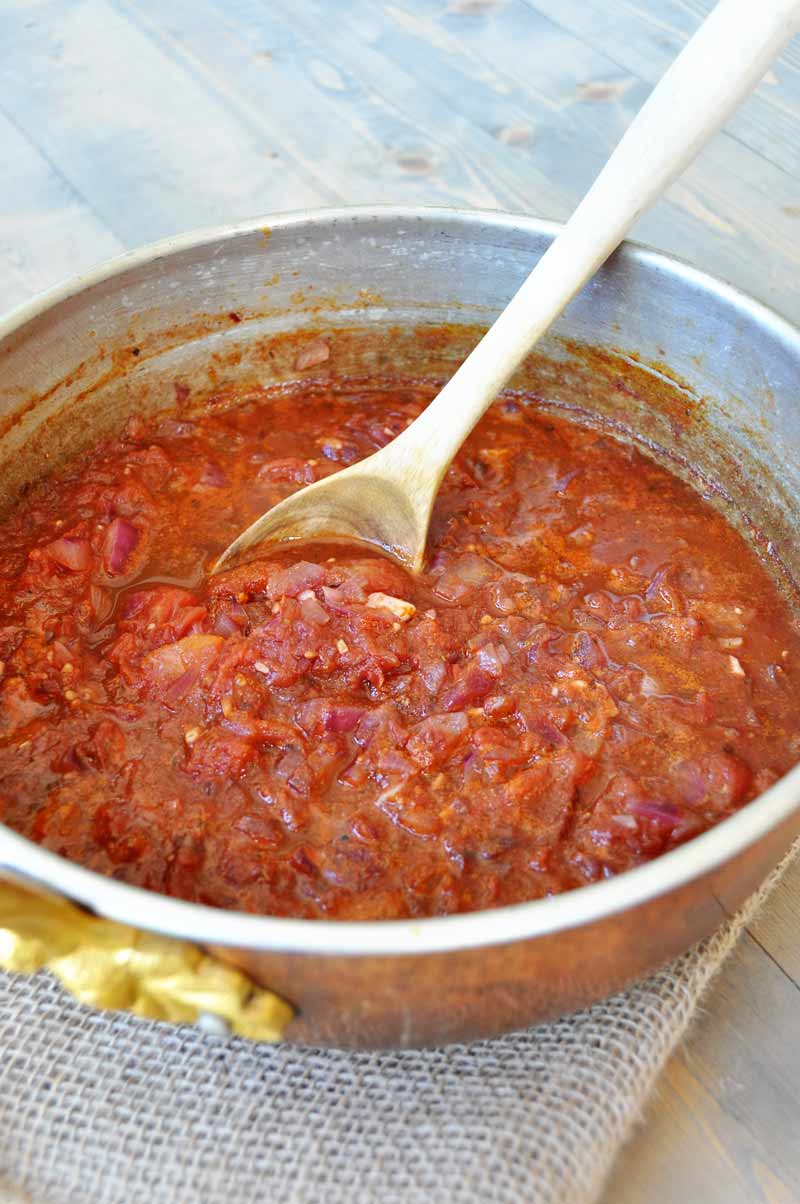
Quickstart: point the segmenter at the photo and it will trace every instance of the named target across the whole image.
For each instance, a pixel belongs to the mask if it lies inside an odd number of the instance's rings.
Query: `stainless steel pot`
[[[377,207],[298,213],[170,240],[127,255],[25,306],[0,323],[0,504],[9,504],[26,485],[137,410],[160,408],[185,386],[199,391],[293,376],[291,345],[281,331],[332,330],[333,371],[447,373],[518,286],[555,232],[548,223],[493,213]],[[666,961],[709,932],[754,889],[800,829],[800,768],[796,768],[755,802],[708,833],[645,867],[562,896],[487,912],[414,922],[338,923],[257,917],[171,900],[91,873],[0,827],[0,865],[5,876],[78,902],[102,916],[198,943],[278,992],[298,1009],[286,1039],[354,1046],[402,1046],[439,1043],[498,1033],[589,1004]],[[518,378],[550,405],[586,407],[672,457],[674,470],[721,486],[713,495],[768,553],[788,589],[800,569],[800,418],[800,334],[770,311],[685,263],[627,244],[582,293]],[[448,340],[436,328],[453,322]]]

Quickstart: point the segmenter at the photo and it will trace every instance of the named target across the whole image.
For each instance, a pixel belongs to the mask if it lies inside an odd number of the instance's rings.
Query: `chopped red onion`
[[[205,466],[199,482],[202,485],[214,488],[223,488],[227,483],[227,479],[220,466],[213,461],[208,461]]]
[[[214,632],[227,638],[232,635],[240,634],[241,630],[239,626],[234,620],[231,615],[224,613],[220,613],[217,617],[214,624]]]
[[[103,546],[103,556],[105,567],[109,573],[116,574],[122,571],[130,554],[135,548],[139,541],[139,532],[126,518],[116,517],[108,526]]]
[[[421,673],[425,686],[430,693],[436,694],[443,685],[447,672],[447,667],[443,660],[429,663],[421,668]]]
[[[190,690],[200,675],[200,666],[194,666],[184,671],[164,688],[162,696],[167,705],[180,701]]]
[[[64,568],[74,572],[85,571],[91,565],[91,551],[89,543],[86,539],[68,536],[64,536],[46,545],[45,550],[51,558]]]
[[[237,599],[230,599],[228,602],[228,608],[227,612],[232,621],[241,629],[245,628],[249,620],[249,616],[243,605]]]
[[[300,609],[302,617],[306,622],[311,622],[323,625],[330,622],[330,616],[313,594],[309,590],[309,596],[302,596],[300,599]]]
[[[301,561],[295,564],[277,571],[269,584],[269,597],[278,597],[282,596],[295,597],[308,589],[314,589],[321,585],[325,577],[325,571],[320,565],[309,562]]]
[[[444,711],[456,711],[479,702],[494,686],[496,679],[482,668],[471,668],[465,675],[442,695],[441,704]]]
[[[674,805],[650,799],[633,800],[628,804],[629,812],[644,819],[649,820],[670,828],[677,826],[681,819],[680,809]]]
[[[407,750],[420,765],[428,766],[446,759],[454,746],[466,733],[469,725],[467,716],[462,712],[447,714],[435,714],[421,721],[415,728],[407,745]]]
[[[332,702],[323,698],[313,699],[302,705],[298,712],[298,722],[303,729],[310,734],[319,734],[323,732],[338,734],[347,733],[354,730],[366,712],[364,707]]]
[[[331,705],[325,720],[325,730],[336,733],[346,733],[354,730],[364,713],[364,709],[359,707],[343,705]]]
[[[480,668],[491,674],[495,678],[501,677],[504,669],[510,662],[510,654],[503,644],[488,643],[479,649],[477,658]]]

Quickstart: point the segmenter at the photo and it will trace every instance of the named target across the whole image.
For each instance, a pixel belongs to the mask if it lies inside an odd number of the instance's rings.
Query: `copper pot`
[[[170,240],[120,258],[19,309],[0,324],[0,504],[9,504],[36,478],[136,412],[163,407],[184,384],[198,391],[292,378],[296,342],[319,328],[332,333],[333,371],[446,375],[523,280],[556,231],[549,223],[495,213],[374,207],[291,214]],[[78,903],[97,915],[199,945],[278,993],[296,1008],[284,1039],[347,1046],[410,1046],[499,1034],[591,1003],[657,967],[706,935],[756,887],[800,829],[800,768],[794,769],[756,801],[708,833],[642,868],[559,897],[478,913],[417,921],[342,923],[252,916],[174,900],[114,881],[70,863],[0,825],[0,865],[6,878]],[[772,312],[733,289],[672,258],[629,244],[617,253],[572,305],[517,378],[550,405],[590,409],[625,435],[660,449],[679,474],[719,485],[715,499],[765,552],[788,591],[800,566],[796,529],[800,518],[800,334]]]

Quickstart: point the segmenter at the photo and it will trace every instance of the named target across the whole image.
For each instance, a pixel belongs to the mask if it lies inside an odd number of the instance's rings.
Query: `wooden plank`
[[[406,62],[426,89],[437,92],[478,122],[488,120],[505,137],[530,131],[516,146],[521,169],[541,161],[546,174],[563,181],[573,206],[647,94],[649,85],[521,0],[443,7],[434,0],[394,0],[381,23],[373,22],[375,43],[384,53]],[[800,313],[796,203],[800,191],[798,181],[729,134],[719,135],[678,185],[638,225],[634,236],[708,267],[792,314]],[[347,7],[348,25],[357,41],[370,35],[369,4],[356,0]],[[554,97],[549,109],[541,95]]]
[[[749,927],[753,938],[795,984],[800,990],[800,861],[797,861],[788,871],[770,899],[769,904]],[[798,1141],[800,1141],[800,1111],[797,1120]],[[800,1010],[800,996],[794,1005]]]
[[[349,6],[341,6],[331,21],[329,6],[305,0],[302,6],[272,2],[268,10],[257,0],[233,0],[223,5],[204,0],[123,0],[125,10],[150,27],[160,40],[170,37],[171,51],[184,62],[200,63],[215,95],[222,90],[262,115],[274,109],[282,115],[291,162],[309,154],[325,176],[338,180],[346,201],[390,201],[399,203],[464,204],[480,207],[526,209],[533,185],[547,209],[563,211],[568,207],[567,195],[536,169],[530,181],[522,181],[514,153],[419,88],[409,71],[382,56],[349,28]],[[293,110],[296,97],[304,117],[299,122]],[[259,71],[253,71],[253,56],[260,56]]]
[[[281,65],[295,40],[293,32],[274,19],[274,15],[262,9],[259,22],[242,20],[235,4],[223,12],[200,0],[168,0],[164,4],[115,0],[117,9],[174,65],[177,71],[201,80],[209,97],[226,106],[242,124],[273,145],[280,161],[299,166],[330,203],[345,200],[354,175],[367,173],[383,151],[364,124],[340,126],[333,135],[330,106],[324,97]],[[335,91],[348,86],[334,67],[324,77],[324,86]],[[294,196],[290,187],[287,191],[290,205]]]
[[[574,153],[577,140],[585,130],[582,115],[574,103],[582,78],[603,68],[604,58],[519,3],[508,3],[491,13],[482,11],[479,20],[457,5],[446,7],[433,0],[395,0],[385,6],[380,22],[376,20],[370,0],[350,0],[344,17],[351,44],[366,45],[382,60],[401,66],[413,77],[417,90],[438,102],[440,126],[452,120],[454,113],[468,120],[471,138],[485,133],[492,156],[508,162],[526,196],[527,211],[565,218],[626,126],[617,108],[608,106],[602,123],[601,140],[587,139],[579,156]],[[560,191],[558,210],[544,209],[537,176],[556,182]],[[536,69],[531,71],[531,49],[535,47]]]
[[[745,937],[724,967],[685,1046],[672,1059],[644,1119],[644,1125],[620,1157],[604,1197],[604,1204],[668,1204],[702,1200],[704,1204],[800,1204],[800,1014],[797,988],[752,939]]]
[[[353,0],[333,20],[321,0],[306,0],[300,8],[283,0],[267,9],[251,0],[219,3],[183,0],[88,0],[67,20],[54,0],[34,0],[25,19],[11,20],[0,65],[7,79],[21,58],[33,64],[9,92],[16,121],[35,130],[44,148],[75,187],[90,190],[103,217],[127,244],[176,230],[257,212],[339,199],[494,205],[564,217],[578,198],[646,92],[646,85],[618,79],[612,95],[581,92],[581,78],[608,79],[614,64],[518,0],[474,14],[469,5],[445,10],[433,0],[391,3],[377,21],[373,5]],[[720,271],[755,293],[800,313],[800,249],[794,236],[797,221],[781,213],[796,199],[797,186],[781,173],[731,139],[730,146],[709,148],[701,165],[638,228],[642,237]],[[114,90],[113,115],[94,126],[82,119],[92,99]],[[528,146],[520,133],[532,113],[536,133]],[[74,69],[53,71],[53,63],[64,60]]]
[[[0,161],[14,168],[6,172],[0,194],[0,312],[26,300],[32,295],[121,251],[122,246],[84,198],[77,193],[14,125],[0,112]]]
[[[332,192],[311,181],[298,164],[276,160],[270,138],[246,125],[219,96],[210,94],[202,78],[180,67],[106,0],[88,0],[66,6],[57,0],[28,0],[5,11],[0,47],[0,76],[3,107],[19,128],[26,132],[76,191],[91,196],[95,210],[120,241],[130,246],[194,226],[220,223],[279,208],[319,204],[334,199]]]
[[[603,0],[524,0],[531,6],[608,56],[620,69],[652,84],[656,82],[711,8],[714,0],[660,0],[656,4],[638,0],[622,0],[610,5]],[[796,175],[798,168],[797,128],[800,118],[800,39],[794,39],[755,94],[729,121],[729,131],[769,161]]]
[[[255,125],[268,125],[284,156],[291,162],[302,162],[309,172],[335,191],[337,199],[441,204],[459,195],[475,195],[470,167],[446,147],[441,152],[447,184],[435,173],[423,170],[413,156],[418,132],[402,111],[383,106],[358,76],[320,55],[311,42],[300,42],[294,22],[283,20],[278,11],[240,2],[226,6],[224,16],[215,5],[199,0],[167,0],[166,5],[148,0],[124,0],[125,11],[180,63],[202,72],[213,94],[222,94]],[[495,194],[481,194],[482,203],[497,205]]]

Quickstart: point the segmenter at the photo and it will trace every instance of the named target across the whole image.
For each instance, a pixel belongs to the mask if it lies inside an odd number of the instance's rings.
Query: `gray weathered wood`
[[[87,202],[64,178],[55,167],[9,119],[0,112],[0,161],[8,166],[0,191],[0,312],[71,275],[81,271],[100,258],[113,256],[124,248]]]
[[[797,934],[800,929],[800,864],[795,865],[722,971],[684,1048],[672,1059],[638,1134],[618,1162],[603,1204],[667,1204],[699,1200],[713,1204],[800,1204],[800,957]]]
[[[779,887],[772,903],[750,927],[751,934],[767,955],[777,963],[794,983],[800,984],[800,864],[793,867]],[[798,1116],[798,1144],[800,1147],[800,1116]],[[800,1015],[800,997],[796,1002]]]

